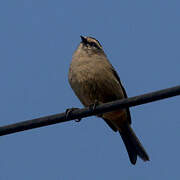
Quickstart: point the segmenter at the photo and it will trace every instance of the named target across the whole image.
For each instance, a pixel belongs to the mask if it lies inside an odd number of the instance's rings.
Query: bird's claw
[[[80,108],[68,108],[67,110],[66,108],[65,115],[66,120],[68,120],[72,112],[79,109]],[[81,121],[81,118],[79,118],[74,121],[79,122]]]
[[[93,105],[92,103],[89,107],[90,111],[91,109],[93,113],[96,108],[98,104],[99,106],[99,103],[96,99]]]

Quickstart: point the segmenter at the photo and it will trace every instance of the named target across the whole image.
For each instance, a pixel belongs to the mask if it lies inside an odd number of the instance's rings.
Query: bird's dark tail
[[[149,161],[149,158],[145,150],[141,144],[139,140],[135,134],[133,130],[130,126],[131,125],[127,124],[120,130],[122,131],[119,131],[123,141],[126,147],[131,163],[135,165],[137,158],[138,155],[141,159],[145,161]]]

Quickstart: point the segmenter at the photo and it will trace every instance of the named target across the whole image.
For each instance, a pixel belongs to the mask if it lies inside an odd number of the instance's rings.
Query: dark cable
[[[175,96],[180,95],[180,86],[176,86],[174,87],[165,89],[133,97],[103,104],[102,105],[98,105],[95,109],[90,108],[86,108],[75,110],[70,113],[69,114],[67,119],[66,117],[66,113],[62,113],[43,117],[25,121],[20,122],[0,127],[0,136],[6,135],[22,131],[31,129],[50,125],[58,123],[60,123],[72,120],[79,119],[90,116],[100,114],[111,111],[124,108],[129,107],[135,106],[163,99],[168,98]]]

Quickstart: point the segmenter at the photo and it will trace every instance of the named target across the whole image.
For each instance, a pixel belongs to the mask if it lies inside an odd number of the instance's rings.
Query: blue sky
[[[68,70],[72,55],[80,41],[80,35],[92,36],[98,39],[103,46],[108,57],[118,73],[129,97],[173,86],[180,84],[180,48],[180,13],[179,8],[180,2],[176,0],[153,0],[149,1],[137,0],[87,1],[79,0],[75,1],[19,0],[0,0],[0,80],[1,84],[0,93],[0,126],[4,125],[43,116],[62,112],[71,107],[83,107],[69,86],[67,78]],[[179,178],[180,145],[179,140],[179,133],[180,125],[179,110],[180,98],[177,97],[131,108],[132,124],[133,128],[142,142],[150,157],[151,162],[145,163],[138,159],[136,166],[130,164],[125,148],[119,135],[114,133],[101,119],[94,117],[83,119],[79,124],[73,121],[18,133],[1,137],[0,145],[1,149],[0,158],[0,180],[21,180],[44,179],[62,180],[99,179],[105,180],[114,179],[135,179],[142,180],[161,179],[166,180]]]

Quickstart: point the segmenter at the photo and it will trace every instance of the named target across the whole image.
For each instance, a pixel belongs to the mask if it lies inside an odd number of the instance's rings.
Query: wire
[[[111,102],[96,106],[95,109],[86,107],[88,108],[78,109],[73,111],[67,114],[66,112],[48,116],[38,118],[30,120],[20,122],[0,127],[0,136],[6,135],[18,132],[27,130],[41,127],[64,122],[77,119],[81,119],[89,116],[96,115],[115,110],[139,105],[148,103],[175,96],[180,95],[180,86],[177,86],[173,87],[157,91],[137,96],[129,98],[119,100]]]

